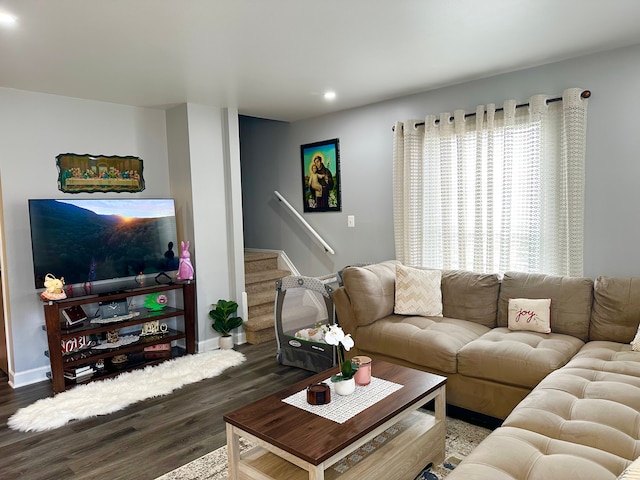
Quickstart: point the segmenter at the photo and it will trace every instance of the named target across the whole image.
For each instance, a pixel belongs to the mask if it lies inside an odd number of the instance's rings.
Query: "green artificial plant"
[[[241,317],[232,315],[236,313],[238,308],[237,302],[219,299],[217,303],[212,305],[213,309],[209,311],[209,316],[213,321],[212,328],[223,336],[230,336],[230,331],[242,325],[243,321]]]

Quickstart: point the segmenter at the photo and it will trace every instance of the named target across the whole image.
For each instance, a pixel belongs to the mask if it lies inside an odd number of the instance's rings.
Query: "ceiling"
[[[241,114],[284,121],[294,121],[484,77],[629,45],[640,44],[640,0],[210,0],[0,0],[0,10],[17,16],[16,24],[0,28],[0,86],[143,107],[165,108],[186,102],[212,106],[237,108]],[[322,99],[325,90],[334,90],[338,96],[331,102]]]

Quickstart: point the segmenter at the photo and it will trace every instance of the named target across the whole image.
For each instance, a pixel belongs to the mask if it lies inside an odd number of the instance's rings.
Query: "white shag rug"
[[[115,377],[80,385],[51,397],[45,398],[19,410],[8,419],[8,428],[21,431],[44,431],[54,429],[65,425],[69,422],[112,413],[144,399],[166,395],[185,385],[218,375],[228,368],[242,363],[246,360],[243,354],[234,350],[215,350],[207,352],[178,357],[153,366],[121,374]]]

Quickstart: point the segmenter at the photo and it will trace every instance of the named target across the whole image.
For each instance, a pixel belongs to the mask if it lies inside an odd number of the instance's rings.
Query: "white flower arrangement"
[[[341,374],[332,376],[332,381],[338,381],[351,379],[355,374],[358,366],[349,360],[345,360],[343,350],[348,351],[356,344],[350,334],[345,334],[341,327],[336,324],[333,324],[328,326],[323,326],[324,336],[324,340],[327,344],[337,346],[338,358]]]

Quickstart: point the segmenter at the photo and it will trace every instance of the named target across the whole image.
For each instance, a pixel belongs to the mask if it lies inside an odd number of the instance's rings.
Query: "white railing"
[[[335,252],[327,243],[292,206],[278,191],[274,191],[274,193],[280,202],[288,208],[298,220],[306,229],[315,240],[323,247],[325,251],[331,254],[335,254]]]

